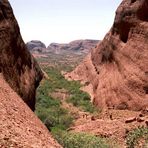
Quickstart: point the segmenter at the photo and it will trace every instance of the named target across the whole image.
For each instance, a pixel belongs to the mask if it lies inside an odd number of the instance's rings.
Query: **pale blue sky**
[[[22,36],[25,42],[32,40],[39,40],[43,41],[47,46],[52,42],[64,43],[69,42],[73,40],[80,39],[103,39],[104,35],[108,32],[113,23],[114,18],[115,14],[115,11],[122,0],[9,0],[13,8],[14,12],[19,24]]]

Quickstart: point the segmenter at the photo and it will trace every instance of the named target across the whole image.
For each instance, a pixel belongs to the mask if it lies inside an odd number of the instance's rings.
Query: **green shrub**
[[[53,129],[55,130],[52,130],[52,132],[56,140],[65,148],[109,148],[109,147],[105,140],[103,139],[90,134],[84,133],[73,133],[62,131],[57,129]]]
[[[73,117],[68,113],[68,111],[62,108],[60,108],[56,109],[53,113],[49,113],[44,122],[48,129],[52,129],[54,127],[58,127],[59,129],[66,130],[71,125],[73,121]]]
[[[48,95],[53,92],[57,89],[61,89],[63,88],[68,91],[71,97],[67,99],[67,102],[69,102],[73,104],[74,106],[79,107],[83,110],[89,112],[93,113],[93,112],[97,111],[96,107],[90,102],[90,95],[87,93],[80,90],[80,88],[83,86],[77,81],[69,81],[64,78],[61,74],[60,71],[54,68],[45,68],[44,70],[48,75],[51,80],[52,81],[47,81],[47,79],[44,83],[45,86],[43,86],[44,91],[48,92]],[[42,93],[41,90],[39,93],[41,94]]]
[[[83,110],[87,112],[93,113],[98,110],[96,108],[90,101],[90,96],[86,93],[80,90],[79,90],[73,94],[72,95],[68,100],[67,98],[67,102],[69,102],[73,104],[75,106],[79,107]]]
[[[37,115],[44,124],[45,122],[45,124],[49,130],[50,129],[53,127],[62,127],[60,128],[64,130],[68,128],[70,128],[68,127],[72,124],[73,120],[73,117],[67,112],[61,112],[61,110],[66,110],[62,108],[61,107],[56,109],[52,107],[53,108],[47,108],[49,109],[43,108],[38,108],[38,110],[36,112]]]
[[[68,102],[70,102],[74,105],[81,108],[82,110],[87,111],[92,113],[96,110],[92,103],[90,101],[90,96],[86,93],[80,90],[81,85],[80,84],[79,82],[75,81],[67,81],[61,74],[57,69],[53,68],[45,68],[44,70],[48,75],[50,79],[51,80],[43,80],[37,90],[36,101],[36,114],[47,127],[50,131],[51,130],[54,128],[65,130],[72,124],[73,119],[72,115],[70,115],[68,111],[61,107],[62,104],[61,103],[60,99],[56,99],[51,96],[50,94],[58,89],[64,88],[70,94],[70,98],[68,98]]]
[[[137,144],[139,139],[142,138],[146,141],[147,144],[148,142],[148,128],[142,127],[140,127],[133,130],[134,131],[129,132],[126,139],[126,143],[128,148],[134,148],[136,144]]]
[[[62,108],[61,105],[61,101],[52,97],[48,94],[54,90],[55,86],[53,85],[54,86],[53,88],[51,83],[55,83],[56,82],[51,82],[48,80],[43,80],[39,88],[37,89],[36,102],[36,110],[35,112],[39,118],[40,118],[42,122],[44,122],[48,129],[51,130],[52,127],[56,127],[57,126],[62,128],[60,129],[65,129],[69,127],[72,122],[73,118],[69,115],[68,111]]]

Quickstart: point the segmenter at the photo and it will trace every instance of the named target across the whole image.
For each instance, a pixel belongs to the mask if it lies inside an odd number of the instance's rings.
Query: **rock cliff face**
[[[140,110],[148,106],[148,0],[124,0],[123,1],[117,10],[115,20],[113,25],[111,29],[107,34],[102,42],[97,45],[97,47],[92,50],[91,54],[85,59],[83,63],[78,66],[73,72],[67,75],[67,76],[77,80],[88,81],[92,87],[94,95],[93,102],[100,107],[103,108],[127,109],[134,110]]]
[[[59,144],[54,140],[46,128],[41,122],[29,108],[29,107],[34,110],[35,102],[35,90],[39,83],[42,77],[42,73],[38,65],[27,49],[21,37],[18,25],[14,17],[12,9],[8,1],[6,0],[1,0],[0,3],[0,147],[3,148],[13,147],[18,148],[60,148]],[[30,106],[28,107],[24,102],[24,101]],[[19,97],[22,96],[23,100]]]
[[[29,106],[33,111],[35,108],[35,91],[42,77],[42,73],[38,65],[27,49],[21,37],[19,28],[11,7],[8,1],[6,0],[1,0],[0,3],[0,71],[4,76],[6,80],[9,84],[13,90],[17,92]]]
[[[2,74],[0,74],[0,147],[3,148],[11,148],[9,147],[16,148],[59,148],[61,147],[52,137],[46,128],[23,101],[10,87],[4,79]]]

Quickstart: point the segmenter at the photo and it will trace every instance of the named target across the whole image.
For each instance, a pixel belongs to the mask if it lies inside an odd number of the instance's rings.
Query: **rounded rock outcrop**
[[[74,79],[86,81],[90,82],[93,87],[94,98],[93,100],[94,104],[95,104],[101,108],[127,109],[134,110],[141,110],[148,106],[148,58],[148,10],[148,0],[138,0],[134,1],[128,0],[123,0],[116,12],[115,20],[113,26],[102,41],[94,48],[89,56],[71,73],[66,76]]]

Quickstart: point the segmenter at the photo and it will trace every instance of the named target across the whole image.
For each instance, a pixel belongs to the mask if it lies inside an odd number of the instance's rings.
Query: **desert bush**
[[[63,77],[59,71],[53,68],[45,68],[44,70],[48,75],[50,79],[51,80],[43,80],[37,90],[36,103],[36,113],[37,115],[50,131],[51,131],[54,129],[67,130],[65,129],[69,128],[73,121],[73,117],[68,111],[61,107],[62,104],[61,103],[60,98],[58,99],[53,98],[50,94],[58,89],[64,88],[68,92],[70,97],[67,100],[73,104],[74,105],[81,108],[82,110],[87,111],[92,113],[97,110],[96,109],[90,101],[90,96],[86,93],[80,90],[81,85],[80,84],[79,82],[73,81],[68,81]]]
[[[126,138],[126,143],[128,148],[134,148],[138,142],[138,140],[142,138],[143,139],[145,140],[145,144],[148,144],[148,128],[144,127],[140,127],[138,128],[137,128],[128,133],[127,137]]]
[[[62,108],[58,108],[60,109],[56,109],[54,112],[54,114],[50,113],[50,115],[49,113],[45,121],[44,122],[48,129],[50,129],[50,130],[54,127],[58,127],[59,129],[66,130],[71,125],[73,121],[73,117],[68,113],[68,111]]]
[[[83,110],[87,112],[93,113],[98,110],[96,108],[90,101],[90,96],[86,93],[79,90],[80,91],[78,91],[73,94],[72,95],[68,100],[67,98],[67,102],[69,102],[73,104],[75,106],[79,107]]]
[[[95,136],[87,133],[72,133],[63,131],[56,129],[55,128],[52,132],[56,140],[65,148],[109,148],[109,147],[105,140],[101,138]]]
[[[90,102],[90,95],[87,93],[80,90],[80,88],[83,86],[79,83],[81,82],[75,81],[69,81],[65,79],[57,69],[53,68],[45,68],[44,70],[48,75],[50,77],[51,81],[46,82],[45,87],[46,85],[50,85],[50,87],[48,89],[49,92],[55,92],[53,91],[57,89],[61,89],[63,88],[69,92],[70,96],[71,97],[67,99],[67,102],[69,102],[73,104],[74,106],[79,107],[83,110],[89,112],[94,113],[92,112],[98,111],[94,105]],[[51,87],[52,85],[52,89]],[[45,88],[46,90],[46,87]]]
[[[49,80],[43,80],[41,84],[37,91],[36,102],[36,110],[35,112],[42,122],[46,125],[49,130],[54,127],[59,127],[61,129],[66,129],[72,124],[73,118],[69,113],[68,111],[61,107],[61,101],[58,99],[52,98],[49,94],[49,92],[51,92],[53,88],[51,88],[51,85]]]

